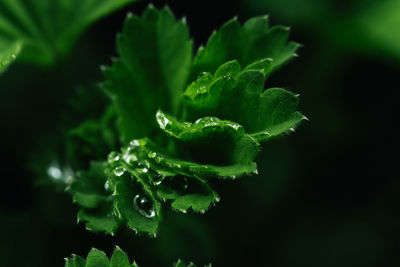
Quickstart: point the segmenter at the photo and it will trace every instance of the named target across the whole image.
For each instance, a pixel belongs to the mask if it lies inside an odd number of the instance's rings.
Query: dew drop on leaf
[[[139,213],[147,218],[152,218],[155,216],[155,212],[153,206],[153,205],[149,199],[145,196],[138,194],[134,197],[133,201],[133,205],[136,211],[140,212]]]
[[[115,152],[111,152],[108,156],[107,160],[109,164],[113,164],[119,161],[120,159],[120,155],[119,157],[118,153]]]
[[[198,76],[198,78],[196,79],[198,79],[208,74],[207,72],[201,72]],[[202,48],[204,47],[199,47],[199,50]]]
[[[155,158],[156,157],[156,153],[154,152],[149,152],[148,155],[149,158]]]
[[[201,86],[201,87],[197,89],[197,93],[199,94],[203,94],[207,93],[207,89],[206,86]]]
[[[136,148],[140,146],[140,144],[139,140],[134,139],[134,140],[131,141],[130,144],[131,147]]]
[[[131,154],[125,153],[123,156],[124,161],[129,164],[130,164],[138,160],[135,154]]]
[[[109,181],[107,180],[104,185],[104,189],[107,191],[111,190],[110,189]]]
[[[126,169],[125,168],[121,166],[117,166],[114,170],[114,174],[117,176],[121,176],[125,173]]]

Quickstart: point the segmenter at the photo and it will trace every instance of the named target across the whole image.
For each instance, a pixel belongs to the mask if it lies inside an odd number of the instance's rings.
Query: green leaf
[[[11,63],[15,60],[21,49],[21,43],[19,42],[3,42],[0,38],[0,74],[1,74],[6,71],[6,70]]]
[[[163,200],[172,200],[171,207],[174,209],[185,213],[190,209],[196,212],[203,213],[213,205],[219,201],[219,197],[215,191],[208,185],[206,181],[198,177],[190,177],[177,174],[172,176],[165,176],[158,180],[157,191],[157,196]]]
[[[0,2],[0,45],[3,39],[11,41],[18,41],[22,42],[23,48],[19,58],[21,60],[41,64],[51,64],[57,57],[57,55],[65,55],[70,49],[77,39],[86,28],[99,19],[136,0],[96,0],[90,1],[74,0],[64,1],[42,0],[4,0]]]
[[[126,252],[122,251],[119,247],[116,247],[110,261],[110,267],[128,267],[130,266],[128,256],[124,253]]]
[[[73,255],[71,256],[73,257],[64,259],[66,260],[65,267],[85,267],[85,259],[77,255]]]
[[[105,253],[95,248],[92,248],[92,249],[89,253],[86,259],[86,263],[85,267],[109,267],[109,261]]]
[[[179,99],[184,90],[189,73],[192,56],[192,42],[189,38],[188,30],[185,21],[176,21],[171,11],[167,8],[158,10],[150,6],[141,17],[129,14],[125,22],[122,33],[117,36],[117,47],[120,58],[113,61],[112,67],[104,69],[106,80],[102,85],[111,96],[119,116],[119,127],[125,144],[134,138],[141,138],[147,136],[151,136],[156,128],[153,116],[159,107],[174,113],[178,111]]]
[[[111,258],[110,263],[105,253],[95,248],[92,249],[86,259],[86,260],[80,256],[74,255],[70,258],[66,258],[66,262],[65,267],[139,267],[134,260],[132,264],[129,264],[129,259],[125,252],[118,247],[116,247]],[[184,264],[180,259],[173,265],[176,267],[194,267],[197,266],[190,262],[188,265]],[[205,267],[211,267],[211,263]]]
[[[159,125],[161,129],[171,136],[182,142],[190,152],[192,158],[206,164],[231,165],[247,165],[252,163],[258,151],[258,144],[245,134],[244,128],[240,125],[231,121],[222,121],[214,117],[208,117],[199,119],[194,123],[184,122],[180,122],[171,116],[169,116],[158,110],[156,117]],[[213,156],[209,155],[212,150]]]
[[[87,209],[81,208],[78,213],[77,218],[78,216],[78,221],[82,221],[85,222],[86,229],[93,232],[105,232],[103,233],[114,235],[120,224],[120,222],[116,220],[115,216],[114,216],[112,203],[103,203],[101,208],[95,209]]]
[[[155,237],[157,233],[158,228],[161,217],[161,206],[159,202],[156,198],[150,187],[145,180],[145,176],[140,174],[140,170],[129,168],[129,170],[118,178],[115,188],[115,196],[114,211],[119,220],[126,222],[128,227],[138,233],[145,233]],[[120,169],[124,167],[116,167]],[[116,176],[121,175],[117,173]]]
[[[278,88],[272,88],[264,91],[264,83],[266,78],[272,70],[272,61],[267,58],[252,63],[242,70],[239,64],[236,60],[228,62],[220,66],[216,71],[214,75],[207,73],[194,82],[189,86],[184,94],[184,98],[186,109],[185,117],[190,120],[208,116],[215,116],[221,119],[238,122],[254,138],[260,142],[293,130],[303,120],[307,118],[296,110],[299,101],[298,96],[286,90]]]
[[[82,171],[78,173],[75,179],[67,188],[73,195],[73,201],[82,206],[78,213],[78,221],[84,221],[87,229],[96,232],[104,232],[108,234],[114,234],[120,224],[115,218],[113,211],[113,201],[112,192],[105,173],[106,163],[102,162],[92,162],[89,171]]]
[[[107,201],[108,195],[109,195],[105,188],[105,184],[107,180],[104,173],[105,164],[102,162],[92,162],[89,171],[82,171],[78,173],[76,179],[69,185],[68,190],[73,193],[73,201],[86,208],[95,208],[99,206],[101,202]]]
[[[218,31],[214,31],[207,43],[206,47],[200,47],[193,63],[192,79],[196,77],[202,72],[215,72],[220,65],[228,61],[236,59],[242,65],[247,65],[255,61],[265,58],[269,58],[273,59],[273,70],[278,68],[296,55],[299,44],[292,42],[288,42],[289,28],[280,26],[269,27],[268,16],[260,16],[248,20],[242,27],[236,18],[234,18],[222,25]]]
[[[74,128],[69,130],[67,140],[67,158],[70,165],[76,169],[87,168],[89,162],[97,160],[104,160],[104,159],[110,151],[114,150],[119,146],[118,133],[116,126],[116,117],[115,110],[111,107],[109,107],[100,118],[94,119],[89,119],[84,121]]]

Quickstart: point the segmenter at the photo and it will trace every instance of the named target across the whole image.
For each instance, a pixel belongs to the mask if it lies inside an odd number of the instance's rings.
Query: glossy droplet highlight
[[[207,93],[207,89],[206,86],[202,86],[198,88],[197,91],[198,94],[203,94]]]
[[[156,153],[154,152],[149,152],[148,155],[149,158],[155,158],[156,157]]]
[[[140,212],[139,213],[147,218],[152,218],[155,216],[155,212],[153,206],[153,205],[149,199],[146,196],[138,194],[134,197],[133,201],[133,205],[136,211]]]
[[[140,144],[139,140],[135,140],[137,139],[133,140],[130,142],[130,146],[134,148],[141,146],[140,145]]]
[[[112,152],[108,155],[107,160],[109,164],[113,164],[119,161],[120,159],[120,158],[119,154],[115,152]]]
[[[123,156],[123,160],[127,163],[129,164],[134,162],[138,160],[135,154],[124,154]]]
[[[111,190],[110,189],[109,181],[107,180],[104,185],[104,189],[107,191]]]
[[[55,180],[59,180],[62,176],[62,172],[59,167],[54,166],[50,166],[47,170],[47,174],[53,179]]]
[[[158,111],[156,115],[156,118],[159,125],[161,129],[166,129],[166,128],[170,122],[166,116],[160,111]]]
[[[208,74],[207,72],[202,72],[198,75],[198,79]],[[204,49],[204,47],[200,46],[199,49],[200,50]]]
[[[125,173],[126,169],[124,167],[120,166],[116,167],[114,170],[114,174],[117,176],[121,176]]]

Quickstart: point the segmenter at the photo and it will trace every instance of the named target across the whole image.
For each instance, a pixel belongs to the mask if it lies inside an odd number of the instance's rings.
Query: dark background
[[[375,1],[293,0],[271,1],[228,1],[222,6],[217,6],[215,1],[153,1],[159,8],[167,2],[177,17],[186,16],[196,46],[205,42],[212,30],[237,14],[241,22],[255,15],[269,14],[272,25],[280,24],[292,26],[291,39],[304,45],[299,51],[299,57],[277,72],[266,83],[267,87],[279,86],[301,94],[300,111],[310,119],[299,127],[296,133],[265,145],[258,159],[259,175],[243,178],[235,182],[222,181],[215,184],[222,201],[204,215],[176,213],[166,210],[157,239],[134,235],[131,231],[123,229],[114,237],[92,233],[76,222],[77,207],[71,203],[71,196],[51,186],[40,186],[31,167],[33,162],[39,161],[50,147],[59,145],[64,121],[73,124],[76,119],[68,110],[68,102],[78,85],[89,86],[103,80],[99,65],[109,65],[111,56],[115,56],[115,33],[121,30],[125,15],[129,11],[139,15],[147,5],[147,0],[131,5],[111,15],[92,26],[81,38],[70,56],[49,69],[15,63],[0,79],[0,142],[2,155],[0,173],[0,266],[63,266],[63,259],[72,253],[85,256],[92,246],[104,250],[110,255],[115,245],[121,246],[140,266],[172,266],[172,262],[179,258],[202,265],[212,262],[214,266],[342,266],[400,266],[399,240],[400,236],[400,183],[397,169],[398,157],[396,132],[400,65],[400,5],[398,0]],[[385,8],[386,3],[394,3],[391,8]],[[392,18],[387,23],[381,18]]]

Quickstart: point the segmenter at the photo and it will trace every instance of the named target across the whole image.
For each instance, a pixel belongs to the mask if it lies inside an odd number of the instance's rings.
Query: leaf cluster
[[[118,247],[116,247],[110,260],[103,251],[93,248],[92,249],[87,256],[86,259],[78,255],[73,255],[69,258],[64,259],[66,260],[65,267],[139,267],[134,260],[131,264],[128,257],[125,252]],[[192,263],[187,264],[189,265],[184,264],[180,259],[174,265],[174,267],[197,267]],[[210,264],[204,267],[211,267],[211,264]]]
[[[164,202],[179,212],[193,211],[203,213],[220,200],[219,196],[212,188],[212,179],[234,179],[241,176],[258,173],[255,160],[262,143],[292,131],[305,117],[296,110],[299,100],[299,96],[280,88],[263,89],[265,82],[270,75],[294,56],[299,45],[288,41],[288,28],[279,26],[270,27],[266,16],[253,18],[241,25],[236,18],[229,21],[212,34],[206,45],[199,48],[197,54],[193,55],[193,45],[185,20],[177,20],[168,8],[159,9],[149,6],[140,17],[128,13],[122,32],[117,36],[118,58],[113,59],[111,67],[103,67],[105,79],[101,86],[111,98],[114,117],[83,123],[71,132],[80,142],[76,147],[89,147],[85,155],[93,160],[88,170],[78,172],[68,189],[73,194],[73,200],[81,207],[77,219],[85,221],[87,229],[114,234],[121,224],[125,224],[134,231],[155,236],[162,216],[162,209]],[[123,143],[120,151],[113,150],[118,142]],[[112,150],[106,160],[98,156]],[[111,127],[110,122],[116,122],[116,128]],[[68,146],[75,147],[73,142]]]

